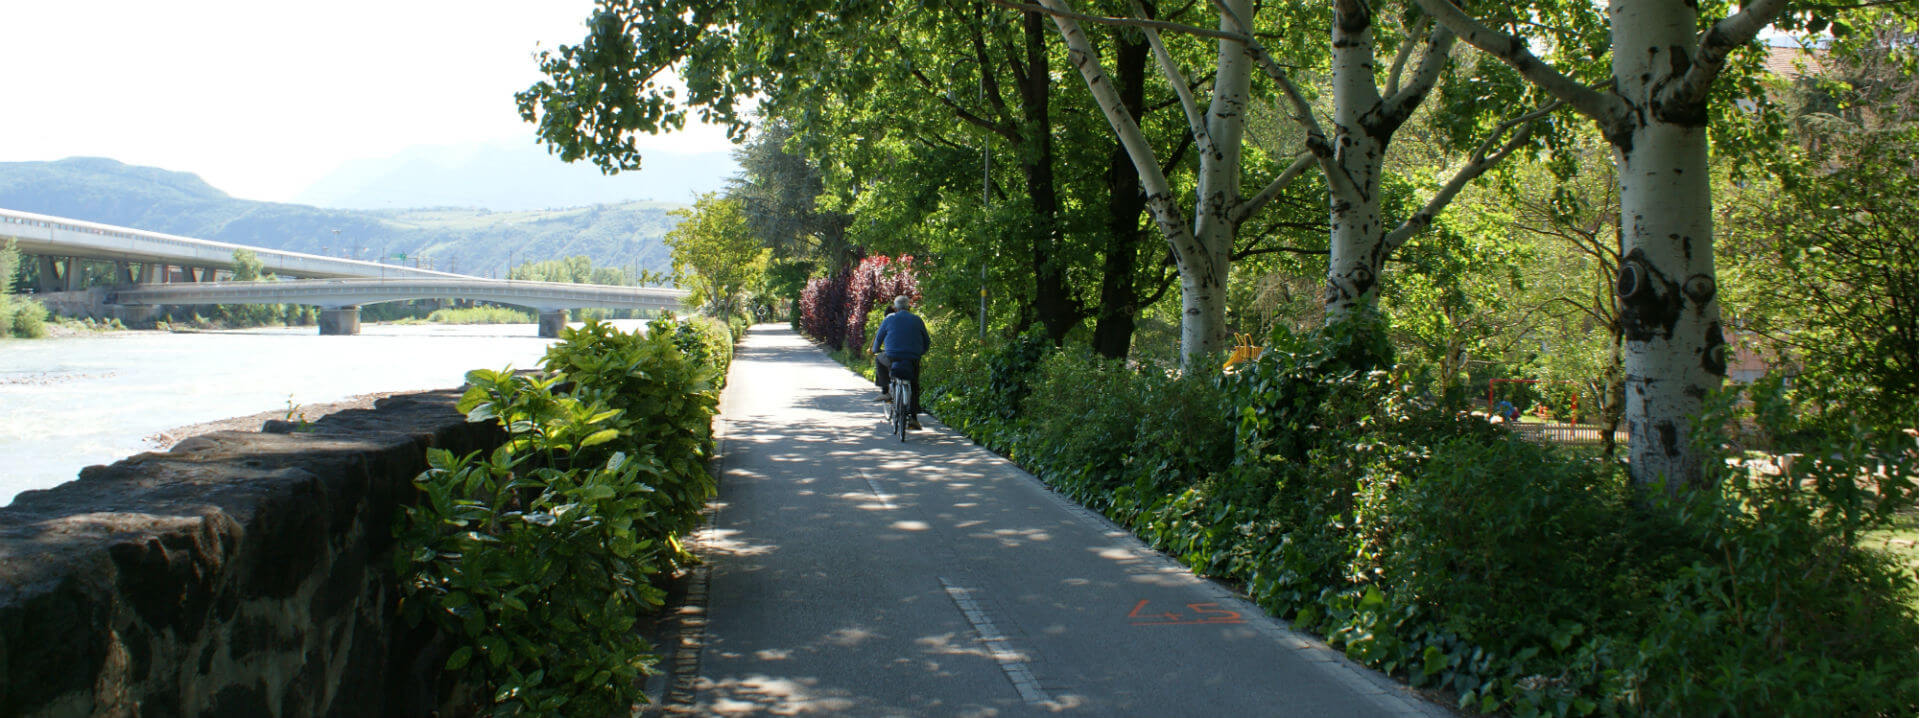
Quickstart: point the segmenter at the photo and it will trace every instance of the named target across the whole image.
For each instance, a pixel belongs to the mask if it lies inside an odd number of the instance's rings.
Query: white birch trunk
[[[1374,39],[1366,7],[1358,3],[1336,3],[1332,42],[1333,121],[1335,126],[1332,148],[1334,153],[1328,177],[1331,232],[1325,298],[1326,320],[1330,325],[1376,304],[1380,274],[1387,252],[1378,191],[1385,143],[1366,122],[1369,114],[1379,109],[1380,97],[1375,81]]]
[[[1069,60],[1080,73],[1139,173],[1150,211],[1168,244],[1180,273],[1182,292],[1181,358],[1184,366],[1224,348],[1229,253],[1238,224],[1232,219],[1239,202],[1240,143],[1252,67],[1244,42],[1222,39],[1214,95],[1206,118],[1208,137],[1200,138],[1199,206],[1190,225],[1174,202],[1174,195],[1146,138],[1110,83],[1088,39],[1062,0],[1037,0],[1050,13],[1068,48]],[[1250,0],[1229,0],[1229,5],[1246,18],[1250,13]],[[1223,15],[1222,28],[1235,25]]]
[[[1725,348],[1717,307],[1705,104],[1684,107],[1662,106],[1656,99],[1665,85],[1682,81],[1696,51],[1696,19],[1693,4],[1658,0],[1613,0],[1610,5],[1614,38],[1613,69],[1618,94],[1634,109],[1621,135],[1612,136],[1620,185],[1622,262],[1616,285],[1624,337],[1625,421],[1631,434],[1628,458],[1635,481],[1644,487],[1665,482],[1670,492],[1702,482],[1702,454],[1694,449],[1689,421],[1699,413],[1706,393],[1719,387],[1725,372]]]
[[[1241,149],[1253,64],[1245,43],[1222,38],[1219,42],[1214,88],[1205,119],[1209,142],[1200,153],[1193,235],[1198,246],[1197,256],[1182,259],[1182,364],[1223,350],[1226,334],[1225,315],[1231,246],[1239,228],[1234,218],[1240,202]],[[1226,4],[1240,17],[1251,17],[1251,0],[1229,0]],[[1233,32],[1239,25],[1224,13],[1219,21],[1222,31]]]

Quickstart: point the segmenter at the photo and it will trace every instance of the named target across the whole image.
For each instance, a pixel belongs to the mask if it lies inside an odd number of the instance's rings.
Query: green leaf
[[[461,646],[452,652],[445,665],[446,669],[456,671],[464,668],[471,660],[474,654],[474,649],[470,646]]]
[[[497,418],[496,408],[494,404],[490,402],[476,404],[471,410],[467,412],[466,416],[468,423],[478,423],[488,421]]]
[[[606,429],[594,433],[582,440],[578,445],[582,448],[593,446],[611,441],[618,437],[619,433],[616,429]]]
[[[1423,650],[1421,669],[1423,673],[1428,676],[1439,674],[1447,668],[1447,659],[1444,653],[1436,646],[1428,646]]]
[[[1363,611],[1372,610],[1376,610],[1384,606],[1385,602],[1384,596],[1377,586],[1373,585],[1369,585],[1359,604],[1359,609]]]

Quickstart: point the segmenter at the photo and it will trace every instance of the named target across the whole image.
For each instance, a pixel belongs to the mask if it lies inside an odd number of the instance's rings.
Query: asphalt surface
[[[877,391],[782,325],[755,326],[736,356],[722,407],[720,490],[711,525],[695,542],[709,563],[695,599],[705,601],[704,624],[689,636],[677,662],[681,687],[667,713],[730,716],[1263,716],[1448,716],[1453,714],[1274,621],[1224,588],[1196,577],[1098,516],[1054,494],[1019,468],[930,419],[904,443],[889,435]]]

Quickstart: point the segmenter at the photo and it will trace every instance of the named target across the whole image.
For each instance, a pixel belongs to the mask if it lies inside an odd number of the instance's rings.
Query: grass
[[[1903,563],[1920,575],[1920,512],[1912,511],[1905,511],[1896,515],[1894,523],[1888,527],[1864,533],[1858,537],[1861,546],[1880,550],[1903,559]]]

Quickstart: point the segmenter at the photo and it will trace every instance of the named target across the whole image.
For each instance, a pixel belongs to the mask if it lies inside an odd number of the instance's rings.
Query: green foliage
[[[992,350],[961,345],[940,373],[942,419],[1016,459],[1057,489],[1120,522],[1200,572],[1238,583],[1260,605],[1322,635],[1351,658],[1453,696],[1464,709],[1520,715],[1908,715],[1920,704],[1911,677],[1916,664],[1913,573],[1859,539],[1914,501],[1912,447],[1868,438],[1819,446],[1820,461],[1785,478],[1730,467],[1720,478],[1725,490],[1672,501],[1659,492],[1644,500],[1620,467],[1531,443],[1414,390],[1405,367],[1386,369],[1380,327],[1362,323],[1296,337],[1278,331],[1267,356],[1224,377],[1173,377],[1095,358],[1080,350],[1030,353],[1021,342]],[[1697,435],[1724,436],[1724,425],[1764,425],[1789,411],[1776,395],[1760,392],[1743,401],[1721,398]]]
[[[1728,192],[1728,248],[1724,273],[1734,322],[1777,370],[1798,375],[1787,395],[1795,407],[1793,425],[1779,433],[1789,444],[1821,433],[1836,439],[1861,429],[1889,438],[1914,427],[1914,404],[1920,391],[1920,255],[1915,255],[1913,218],[1920,214],[1920,181],[1914,174],[1917,135],[1912,106],[1915,67],[1911,41],[1895,34],[1865,48],[1834,47],[1818,90],[1801,95],[1809,110],[1798,122],[1799,143],[1776,148],[1776,175]],[[1894,17],[1885,18],[1877,33],[1890,33]]]
[[[750,229],[740,201],[724,198],[710,193],[697,198],[694,208],[673,212],[681,223],[668,233],[665,240],[672,251],[674,274],[680,285],[691,290],[690,302],[718,316],[730,316],[746,310],[749,288],[764,284],[772,250],[763,248]]]
[[[696,526],[715,485],[705,466],[713,448],[709,423],[717,402],[716,366],[683,351],[675,324],[660,321],[644,334],[624,334],[594,320],[584,327],[566,330],[544,359],[545,376],[479,369],[468,374],[469,388],[458,406],[471,420],[497,423],[507,431],[508,441],[490,453],[457,457],[441,450],[429,450],[430,469],[414,480],[423,499],[396,520],[396,569],[406,582],[402,613],[411,620],[429,619],[460,639],[445,666],[480,682],[495,715],[603,715],[625,712],[644,697],[639,681],[657,659],[633,628],[640,612],[659,607],[662,594],[650,577],[692,561],[679,540]]]
[[[638,286],[661,285],[669,283],[667,277],[647,269],[637,269],[612,266],[596,266],[594,259],[586,255],[573,255],[565,258],[524,262],[518,266],[510,268],[507,274],[507,279],[580,284],[596,284],[612,286]]]
[[[534,323],[536,319],[533,313],[526,310],[503,306],[475,306],[467,307],[435,309],[424,320],[429,323],[462,325],[471,324],[501,324]]]
[[[8,238],[0,247],[0,297],[10,295],[14,292],[16,280],[21,268],[21,255],[18,250],[14,239]]]
[[[48,312],[44,306],[33,300],[4,294],[0,294],[0,335],[22,338],[44,338],[48,332],[46,326]]]
[[[1041,332],[1030,332],[1011,343],[984,351],[976,347],[964,347],[969,335],[964,329],[930,328],[936,345],[927,355],[928,394],[932,399],[932,411],[950,425],[957,427],[980,443],[1003,453],[1009,451],[1019,429],[1015,421],[1023,400],[1030,392],[1030,383],[1042,359],[1053,346]]]

